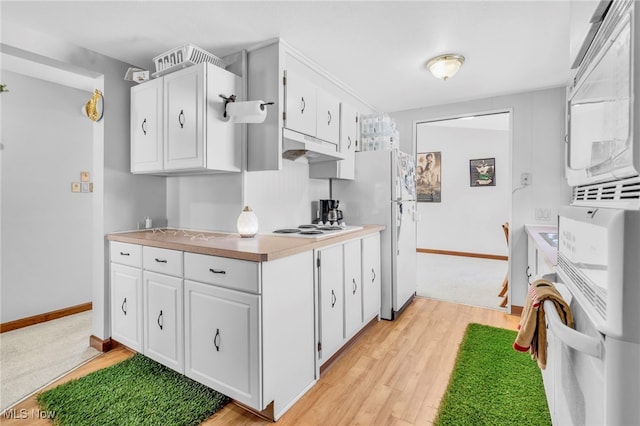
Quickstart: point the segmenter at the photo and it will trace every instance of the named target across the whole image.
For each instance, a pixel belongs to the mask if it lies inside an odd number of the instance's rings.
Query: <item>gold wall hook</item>
[[[86,103],[85,108],[85,112],[89,119],[95,122],[101,120],[103,113],[103,96],[100,90],[96,89],[93,94],[90,100]]]

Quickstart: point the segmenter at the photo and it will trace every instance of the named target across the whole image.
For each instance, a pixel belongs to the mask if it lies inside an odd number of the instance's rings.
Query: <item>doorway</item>
[[[416,237],[418,256],[417,295],[425,297],[500,310],[503,298],[499,296],[508,268],[508,249],[502,225],[509,222],[511,206],[511,114],[508,110],[492,113],[484,113],[416,123],[416,154],[418,182],[418,220]]]
[[[90,185],[96,181],[95,158],[95,125],[82,114],[82,106],[91,98],[94,79],[2,53],[2,79],[9,91],[1,94],[2,137],[0,149],[1,205],[0,259],[2,264],[1,275],[1,324],[11,324],[10,330],[0,335],[2,342],[2,365],[11,367],[2,369],[1,408],[6,408],[98,352],[88,347],[91,330],[91,310],[26,327],[23,325],[91,308],[93,295],[95,244],[95,198],[99,192],[92,192]]]

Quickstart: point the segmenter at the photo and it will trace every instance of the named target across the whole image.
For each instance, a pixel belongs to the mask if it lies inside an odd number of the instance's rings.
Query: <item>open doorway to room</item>
[[[504,310],[505,301],[502,289],[508,270],[508,249],[502,225],[509,222],[511,207],[511,127],[510,111],[497,112],[416,123],[416,142],[418,189],[418,212],[420,219],[417,225],[417,295],[451,302]]]
[[[1,368],[0,412],[8,408],[48,383],[99,353],[90,347],[94,241],[95,237],[93,184],[94,180],[94,123],[82,114],[82,108],[91,97],[95,79],[2,53],[2,81],[9,90],[1,94],[0,196],[1,202],[0,229],[1,291],[0,346]]]

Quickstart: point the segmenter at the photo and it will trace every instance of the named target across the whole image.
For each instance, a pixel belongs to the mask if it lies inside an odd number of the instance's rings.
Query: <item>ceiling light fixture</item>
[[[429,60],[426,64],[426,68],[436,77],[445,81],[454,75],[461,67],[465,60],[464,56],[457,54],[443,54],[445,55],[440,55]]]

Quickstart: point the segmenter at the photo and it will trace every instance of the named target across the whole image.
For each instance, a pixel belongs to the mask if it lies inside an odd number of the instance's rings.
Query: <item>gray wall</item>
[[[87,247],[92,253],[92,276],[91,280],[93,311],[92,333],[99,338],[110,337],[109,318],[108,258],[105,254],[107,233],[135,227],[138,220],[145,216],[166,217],[166,179],[146,176],[136,176],[129,173],[129,143],[130,87],[133,83],[124,81],[123,77],[129,65],[82,48],[55,39],[47,35],[3,22],[1,48],[3,53],[77,74],[85,78],[90,77],[95,79],[96,88],[102,89],[104,96],[104,118],[99,122],[93,124],[93,157],[92,171],[94,186],[92,201],[93,227],[91,237],[92,247]],[[69,289],[60,289],[62,294],[71,294]],[[60,240],[62,248],[70,241]],[[31,120],[21,125],[34,125]],[[69,299],[69,306],[74,303]],[[67,129],[71,133],[75,129]]]
[[[71,193],[71,182],[80,182],[80,171],[92,171],[93,149],[92,122],[81,114],[81,107],[90,98],[91,93],[3,70],[2,80],[11,90],[2,94],[2,149],[1,153],[2,213],[1,323],[92,301],[92,250],[91,237],[93,221],[92,208],[93,193]]]
[[[534,213],[536,208],[549,208],[552,218],[557,216],[559,206],[570,203],[570,190],[564,177],[565,87],[531,92],[398,112],[390,114],[396,121],[401,135],[401,149],[415,153],[415,122],[501,111],[512,111],[511,177],[512,191],[510,222],[511,235],[510,256],[510,304],[523,306],[527,289],[526,269],[527,263],[527,238],[523,226],[530,223],[555,224],[554,218],[551,222],[536,222]],[[532,185],[520,189],[520,175],[524,172],[532,173]]]

